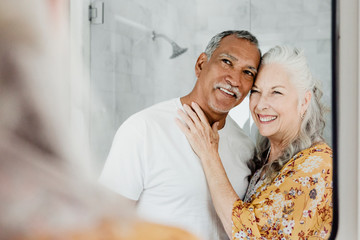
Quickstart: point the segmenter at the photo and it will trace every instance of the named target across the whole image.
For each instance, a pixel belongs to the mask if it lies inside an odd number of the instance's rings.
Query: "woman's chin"
[[[273,135],[274,133],[274,131],[270,131],[266,129],[261,129],[260,127],[259,132],[259,134],[265,137],[268,137]]]

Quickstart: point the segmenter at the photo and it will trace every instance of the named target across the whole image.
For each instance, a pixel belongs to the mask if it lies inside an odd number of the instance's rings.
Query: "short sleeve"
[[[233,204],[232,219],[232,225],[233,239],[239,239],[244,238],[248,236],[253,237],[254,239],[261,236],[259,229],[257,218],[255,214],[255,209],[253,205],[249,203],[245,203],[241,200],[239,199]]]
[[[138,200],[144,186],[144,175],[145,163],[144,142],[145,136],[144,123],[139,119],[129,118],[119,128],[115,136],[109,153],[105,164],[99,179],[99,182],[111,190],[127,198],[134,200]]]

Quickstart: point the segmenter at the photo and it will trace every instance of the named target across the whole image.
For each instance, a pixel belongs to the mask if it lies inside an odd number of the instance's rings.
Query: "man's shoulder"
[[[255,144],[245,131],[229,116],[228,116],[226,120],[225,131],[223,131],[220,135],[220,139],[223,139],[223,141],[226,141],[228,145],[232,147],[233,149],[237,149],[240,151],[249,151],[250,154],[253,154],[253,150],[255,149]]]
[[[155,123],[161,121],[165,119],[169,116],[171,116],[176,112],[177,106],[177,102],[178,98],[173,98],[175,99],[172,99],[157,103],[146,108],[140,111],[135,113],[126,119],[124,123],[122,124],[136,124]]]
[[[226,121],[226,130],[227,128],[226,134],[231,135],[229,136],[234,136],[238,137],[251,141],[251,140],[248,134],[240,127],[238,123],[237,123],[229,116],[227,116]]]
[[[156,103],[141,111],[142,112],[156,112],[169,111],[173,112],[178,106],[178,102],[180,102],[179,98],[174,98],[172,99],[167,100],[157,103]]]

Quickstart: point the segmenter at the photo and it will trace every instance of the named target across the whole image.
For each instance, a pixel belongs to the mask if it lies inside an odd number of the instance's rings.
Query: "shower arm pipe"
[[[127,25],[144,32],[152,34],[152,38],[153,42],[156,38],[163,38],[171,44],[173,49],[173,53],[170,58],[174,58],[180,55],[186,51],[188,49],[179,47],[176,43],[165,35],[163,34],[158,34],[153,30],[143,25],[124,17],[117,15],[115,15],[115,17],[116,21]],[[144,38],[137,41],[133,44],[135,45],[139,42],[143,40],[146,36],[144,36]]]
[[[172,44],[173,42],[172,40],[167,37],[167,36],[163,34],[159,34],[154,31],[152,31],[152,39],[155,40],[157,38],[163,38],[167,40],[168,42]]]
[[[118,15],[116,15],[115,18],[118,22],[120,22],[124,23],[129,26],[131,26],[135,28],[144,32],[149,32],[149,33],[153,32],[153,30],[143,25],[131,20]]]
[[[152,31],[152,39],[155,40],[157,38],[163,38],[167,41],[174,47],[178,47],[176,43],[165,35],[163,34],[159,34],[154,31]]]
[[[151,32],[152,34],[152,40],[154,40],[157,38],[163,38],[167,40],[171,45],[174,45],[176,43],[165,35],[163,34],[159,34],[157,33],[153,30],[143,25],[131,20],[118,15],[116,15],[115,18],[118,22],[121,22],[133,27],[139,30],[146,32]]]
[[[187,51],[187,48],[183,48],[179,47],[176,43],[165,35],[163,34],[157,34],[154,30],[152,33],[152,38],[154,42],[156,38],[163,38],[172,45],[173,54],[169,57],[172,59],[178,56]]]

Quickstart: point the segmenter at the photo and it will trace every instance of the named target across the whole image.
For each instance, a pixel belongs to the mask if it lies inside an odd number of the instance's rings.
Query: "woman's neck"
[[[298,132],[296,132],[292,134],[287,136],[280,139],[269,137],[270,146],[271,150],[269,156],[268,162],[271,162],[275,160],[280,157],[283,153],[283,152],[289,145],[298,135]]]
[[[270,139],[270,149],[271,149],[268,160],[269,163],[272,162],[281,156],[286,147],[289,145],[289,141],[271,141]]]
[[[277,159],[279,157],[280,157],[284,149],[284,148],[278,145],[274,144],[271,143],[270,148],[271,149],[269,154],[267,162],[270,163]]]

